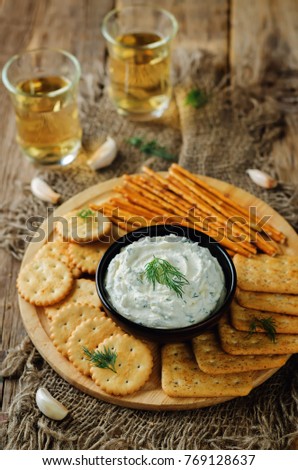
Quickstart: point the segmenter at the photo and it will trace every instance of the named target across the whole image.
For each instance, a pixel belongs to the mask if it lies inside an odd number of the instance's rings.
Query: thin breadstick
[[[130,202],[131,201],[118,198],[112,198],[110,201],[111,204],[116,205],[116,206],[125,210],[131,211],[137,215],[143,216],[149,219],[157,215],[156,212],[154,212],[150,210],[144,209],[145,208],[139,205],[130,203]],[[163,216],[164,215],[161,210],[158,214],[159,215]],[[147,206],[148,208],[148,203]]]
[[[144,171],[150,175],[150,176],[156,175],[156,178],[154,177],[158,182],[165,185],[172,191],[180,196],[193,205],[196,205],[200,210],[208,215],[213,215],[218,218],[218,220],[226,224],[227,222],[226,218],[222,214],[221,212],[215,209],[211,206],[207,204],[203,201],[196,199],[193,195],[183,183],[183,188],[179,187],[176,180],[172,181],[170,179],[166,179],[159,175],[154,173],[150,168],[144,167]],[[249,235],[249,228],[246,232],[241,225],[236,223],[235,225],[239,226],[239,231],[236,232],[237,235]]]
[[[128,233],[129,232],[133,230],[135,230],[134,229],[133,225],[129,224],[114,217],[110,217],[111,222],[115,225],[117,226],[122,230]]]
[[[285,235],[274,228],[270,224],[266,223],[262,226],[257,225],[261,222],[261,219],[256,217],[252,214],[249,213],[248,209],[238,204],[232,199],[228,198],[221,192],[215,188],[209,185],[199,178],[178,165],[174,164],[172,166],[172,170],[184,174],[188,179],[192,181],[198,185],[206,189],[219,198],[219,204],[224,205],[231,206],[239,212],[240,214],[250,218],[253,223],[255,224],[255,228],[260,231],[263,230],[275,240],[281,242],[285,242]]]
[[[251,246],[248,250],[243,243],[236,243],[220,233],[209,226],[206,230],[206,226],[200,221],[192,218],[189,214],[185,214],[185,212],[179,208],[172,205],[165,201],[161,198],[155,195],[150,192],[149,187],[142,190],[145,195],[150,199],[154,201],[158,204],[164,209],[168,211],[172,211],[172,215],[173,214],[186,218],[190,221],[190,225],[194,228],[202,231],[206,233],[211,237],[221,242],[226,247],[231,249],[236,252],[241,253],[245,256],[250,256],[250,254],[254,254],[256,252]],[[131,177],[127,178],[126,176],[126,181],[131,183]],[[136,184],[134,186],[137,191]]]
[[[195,228],[204,232],[216,240],[233,253],[240,253],[246,256],[250,256],[254,249],[250,244],[235,242],[232,233],[225,235],[219,231],[215,225],[210,223],[208,227],[196,216],[195,211],[189,211],[189,205],[186,200],[182,203],[175,193],[172,194],[165,186],[163,194],[164,199],[158,194],[152,192],[151,184],[144,188],[139,186],[141,182],[136,180],[137,177],[125,177],[125,184],[124,191],[126,194],[124,198],[115,198],[101,205],[93,204],[89,206],[95,210],[99,210],[109,217],[113,217],[113,221],[122,229],[129,228],[123,224],[128,224],[132,229],[136,226],[149,226],[158,222],[163,223],[178,223],[183,226]],[[166,199],[171,193],[170,203]],[[129,199],[134,197],[134,202]],[[155,212],[158,208],[159,215]]]
[[[225,226],[228,233],[230,228],[227,226],[226,219],[219,214],[219,217],[215,218],[220,220],[224,225],[224,227],[216,221],[208,221],[209,225],[214,228],[219,229],[217,228],[224,229]],[[144,188],[148,188],[148,190],[152,191],[155,183],[153,178],[150,185],[142,182],[142,180],[137,179],[137,183]],[[256,254],[256,249],[247,242],[242,242],[243,247],[245,247],[251,254]],[[191,217],[190,211],[191,207],[187,206],[187,218],[193,222],[195,222],[199,219]],[[165,188],[164,193],[160,193],[160,197],[167,199],[170,193]],[[179,208],[181,199],[180,197],[178,200],[177,195],[173,194],[175,201]],[[163,180],[161,176],[156,181],[161,184],[163,183],[167,186],[167,180]],[[230,231],[229,238],[234,241],[239,242],[239,241]],[[242,232],[236,230],[235,235],[243,236]],[[207,221],[206,213],[203,213],[204,220]],[[215,213],[211,211],[210,215]],[[183,197],[183,194],[179,194],[179,195]],[[152,173],[152,170],[149,171]],[[191,201],[195,202],[194,200]]]
[[[258,228],[264,231],[269,235],[275,240],[279,242],[284,242],[286,238],[284,234],[273,227],[269,224],[266,223],[260,227],[257,226],[261,221],[261,219],[252,216],[246,208],[240,205],[233,200],[227,197],[220,191],[206,183],[195,175],[191,173],[187,170],[176,164],[172,164],[170,169],[174,172],[179,172],[183,174],[190,180],[202,187],[206,189],[215,195],[225,203],[231,206],[239,212],[247,217],[253,217],[253,220]]]
[[[149,207],[150,207],[151,216],[152,216],[152,212],[155,212],[155,215],[158,214],[164,215],[164,211],[158,206],[150,202],[149,206],[149,201],[142,197],[140,197],[138,193],[134,191],[129,188],[124,187],[122,192],[121,190],[121,194],[125,195],[126,198],[131,201],[135,204],[137,204],[143,208],[147,208],[147,212]]]
[[[235,252],[229,249],[226,249],[226,251],[229,255],[232,259],[235,254]]]
[[[240,237],[244,235],[247,240],[248,237],[248,241],[253,240],[260,249],[269,255],[275,255],[278,251],[275,245],[273,245],[268,241],[264,240],[257,232],[250,228],[248,219],[245,219],[248,225],[243,225],[237,220],[235,215],[228,215],[227,211],[223,210],[222,212],[226,214],[228,218],[226,220],[227,225],[229,220],[233,220],[233,228],[235,235],[240,236]],[[183,191],[188,197],[192,197],[193,200],[197,201],[197,197],[200,197],[200,191],[199,189],[191,187],[194,192],[195,196],[189,196],[191,194],[186,185],[186,181],[179,175],[171,174],[171,187],[180,191]],[[217,209],[213,209],[215,210],[214,215],[222,221],[222,217]],[[245,216],[239,216],[243,219]]]
[[[97,211],[104,212],[107,217],[111,217],[111,216],[119,218],[123,218],[123,220],[129,220],[130,218],[134,220],[130,223],[134,223],[134,221],[137,217],[139,221],[139,219],[142,218],[147,220],[147,217],[141,214],[137,214],[134,212],[130,212],[127,208],[121,207],[120,208],[118,204],[113,204],[111,199],[109,202],[106,202],[100,206],[99,206],[95,204],[90,204],[90,208]]]
[[[150,219],[143,216],[138,216],[132,213],[127,211],[120,208],[117,203],[105,203],[105,211],[106,209],[105,215],[109,216],[111,214],[117,217],[122,219],[128,223],[133,224],[131,225],[139,224],[139,226],[149,226],[159,224],[174,224],[174,223],[186,226],[190,226],[190,224],[184,219],[180,217],[178,218],[174,215],[168,214],[163,216],[159,215],[153,215]]]
[[[275,255],[278,251],[275,245],[274,245],[269,241],[264,240],[257,232],[253,230],[248,226],[240,224],[239,221],[235,220],[235,215],[234,220],[232,225],[235,236],[248,238],[248,243],[251,239],[251,232],[252,234],[252,239],[261,250],[270,255]],[[176,175],[171,174],[171,179],[168,179],[169,183],[169,187],[172,191],[176,191],[180,195],[188,200],[194,201],[201,209],[202,203],[198,203],[197,197],[201,193],[197,190],[195,194],[197,196],[192,195],[187,186],[185,186],[185,181],[179,175],[176,179]],[[212,214],[222,222],[228,226],[228,219],[224,218],[217,209],[213,209],[212,206],[209,206],[209,210],[211,214]],[[226,211],[223,210],[222,212],[228,215]],[[205,201],[202,206],[206,207]],[[229,219],[231,219],[231,215],[229,215]],[[241,216],[242,220],[245,216]],[[246,225],[249,225],[248,220]]]
[[[109,211],[112,216],[119,218],[123,218],[123,220],[130,223],[130,224],[139,223],[146,225],[148,221],[147,217],[136,215],[136,214],[120,208],[109,203],[105,203],[104,206],[105,213],[108,214]]]
[[[163,186],[157,181],[150,181],[150,186],[148,179],[138,175],[133,178],[133,182],[141,188],[147,189],[154,194],[158,196],[168,200],[168,201],[172,201],[173,204],[179,202],[180,206],[187,211],[191,209],[194,205],[185,200],[181,198],[178,198],[176,194],[169,191],[168,187],[164,185]]]
[[[149,186],[148,182],[143,183],[142,179],[135,177],[133,179],[136,183],[140,188],[140,191],[147,192],[149,191],[159,195],[158,197],[165,200],[165,201],[170,200],[174,202],[179,209],[182,207],[186,212],[186,217],[193,223],[201,221],[201,218],[196,216],[193,210],[193,216],[190,210],[195,208],[188,205],[181,204],[181,198],[178,198],[175,194],[171,193],[165,188],[163,192],[160,190],[159,181],[155,189],[153,181]],[[206,213],[203,213],[204,224],[207,222],[210,227],[218,230],[225,230],[225,227],[228,235],[231,240],[237,242],[239,241],[228,228],[226,221],[223,217],[222,220],[225,226],[223,226],[217,221],[208,220],[208,217],[206,217]],[[245,249],[252,254],[256,254],[256,249],[251,245],[247,242],[243,242],[242,244]],[[236,230],[235,236],[236,235],[242,236],[243,234]]]

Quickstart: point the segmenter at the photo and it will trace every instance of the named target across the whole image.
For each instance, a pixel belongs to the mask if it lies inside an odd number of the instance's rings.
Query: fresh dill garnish
[[[267,317],[269,318],[259,319],[261,318],[256,318],[250,322],[249,329],[249,336],[253,335],[257,330],[257,328],[264,330],[266,334],[273,343],[277,342],[276,341],[276,329],[275,324],[277,323],[271,318],[273,317]]]
[[[115,365],[117,357],[117,353],[109,348],[104,347],[103,352],[102,351],[92,350],[94,351],[89,351],[87,347],[83,347],[83,350],[89,361],[94,365],[99,368],[106,369],[108,369],[115,373],[117,373],[116,368],[115,370]]]
[[[85,209],[83,209],[77,213],[78,216],[82,218],[87,218],[91,216],[94,216],[94,212],[92,210],[84,208]]]
[[[132,137],[127,140],[128,144],[129,143],[135,147],[140,148],[143,143],[143,139],[139,137]]]
[[[185,105],[189,105],[195,108],[199,108],[204,106],[208,102],[208,98],[207,94],[203,90],[197,89],[193,89],[191,90],[190,90],[185,99]]]
[[[189,282],[183,274],[176,268],[166,260],[154,256],[153,260],[146,264],[144,273],[148,281],[152,283],[155,290],[155,284],[158,283],[166,286],[177,294],[177,296],[182,298],[183,290],[183,286],[189,284]]]
[[[173,161],[176,160],[176,156],[172,154],[167,151],[166,147],[160,145],[154,140],[146,142],[141,138],[139,137],[132,137],[127,140],[128,144],[129,143],[133,146],[139,149],[139,150],[147,155],[154,155],[169,161]]]

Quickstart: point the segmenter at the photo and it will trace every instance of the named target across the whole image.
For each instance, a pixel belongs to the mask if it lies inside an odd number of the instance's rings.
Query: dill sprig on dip
[[[87,218],[91,216],[94,216],[95,213],[91,210],[87,208],[85,208],[83,209],[77,213],[77,217],[78,216],[84,219],[85,218]]]
[[[276,322],[271,318],[273,317],[267,317],[269,318],[259,319],[261,318],[256,318],[252,320],[249,326],[249,336],[253,335],[257,330],[257,328],[264,330],[264,331],[270,340],[274,343],[276,342],[276,328],[275,326]]]
[[[165,259],[159,258],[154,256],[153,260],[145,265],[145,275],[148,281],[152,283],[155,290],[155,284],[158,283],[166,286],[177,294],[177,296],[182,298],[183,292],[183,286],[189,284],[189,282],[183,274],[176,268]]]
[[[103,352],[101,351],[95,351],[97,350],[90,351],[87,347],[83,347],[83,350],[89,361],[95,366],[99,368],[106,369],[108,369],[115,373],[117,373],[116,368],[115,370],[115,365],[117,357],[117,353],[109,348],[104,347]]]

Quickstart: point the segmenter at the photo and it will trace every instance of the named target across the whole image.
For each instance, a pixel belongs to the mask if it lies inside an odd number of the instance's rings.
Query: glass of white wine
[[[77,101],[78,83],[80,76],[80,64],[74,56],[63,50],[41,48],[21,53],[11,57],[4,67],[2,73],[2,80],[9,92],[13,103],[16,117],[17,133],[17,141],[25,155],[36,163],[44,165],[67,165],[75,159],[81,146],[81,129],[79,118]]]
[[[108,61],[109,93],[111,98],[120,114],[128,116],[135,120],[148,120],[162,115],[169,105],[172,89],[170,81],[170,48],[172,40],[175,36],[178,29],[177,21],[173,15],[165,10],[145,5],[131,6],[113,10],[107,14],[102,25],[102,33],[106,40],[109,54]]]

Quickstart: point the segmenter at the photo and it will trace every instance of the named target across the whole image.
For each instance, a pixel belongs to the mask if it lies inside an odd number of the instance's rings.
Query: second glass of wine
[[[135,120],[147,120],[161,116],[168,106],[171,98],[172,89],[170,79],[170,49],[172,40],[176,34],[178,27],[175,17],[165,10],[143,5],[113,10],[105,17],[102,27],[102,32],[107,42],[109,55],[108,60],[109,94],[119,113]]]

